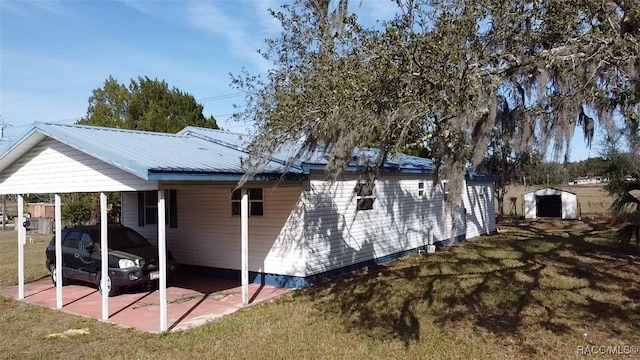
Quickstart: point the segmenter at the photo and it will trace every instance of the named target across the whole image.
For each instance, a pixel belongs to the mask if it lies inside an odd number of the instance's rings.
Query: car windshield
[[[108,233],[108,244],[110,249],[117,250],[121,250],[140,247],[150,246],[150,244],[143,236],[131,229],[122,227],[123,228],[109,228]],[[99,233],[95,238],[96,238],[100,241]]]

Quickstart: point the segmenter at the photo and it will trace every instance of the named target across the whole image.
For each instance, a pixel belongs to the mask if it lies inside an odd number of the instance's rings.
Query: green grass
[[[51,238],[51,235],[42,235],[29,233],[27,236],[27,243],[24,248],[25,252],[25,281],[30,282],[48,276],[49,273],[45,266],[45,250]],[[0,231],[0,286],[15,285],[18,281],[17,255],[18,251],[17,242],[17,232],[10,231]]]
[[[577,357],[577,346],[600,345],[640,345],[640,270],[637,265],[638,257],[627,253],[636,249],[624,249],[611,245],[612,231],[605,224],[572,222],[526,223],[504,227],[500,235],[478,238],[428,256],[414,256],[346,276],[309,289],[295,291],[270,303],[249,308],[194,330],[156,335],[139,332],[0,297],[0,358],[108,358],[113,359],[268,358],[316,358],[433,359],[460,358],[470,359],[525,358],[573,359]],[[67,338],[46,339],[46,335],[65,331],[71,328],[88,328],[91,334]]]

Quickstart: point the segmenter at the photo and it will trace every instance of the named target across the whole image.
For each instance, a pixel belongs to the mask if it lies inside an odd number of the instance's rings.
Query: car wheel
[[[106,281],[106,287],[107,295],[110,297],[117,295],[119,291],[119,287],[113,284],[110,276],[107,276]],[[97,277],[98,281],[98,286],[99,290],[102,294],[103,291],[102,286],[101,274],[99,273]]]
[[[51,275],[51,279],[54,286],[56,286],[57,282],[57,278],[56,267],[55,265],[51,265],[50,269]],[[68,279],[62,273],[61,280],[61,284],[62,286],[66,286],[68,283]]]

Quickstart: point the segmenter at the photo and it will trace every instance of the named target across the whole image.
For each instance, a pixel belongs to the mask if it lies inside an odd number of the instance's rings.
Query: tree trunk
[[[498,204],[498,206],[499,216],[502,217],[504,216],[504,210],[503,206],[504,202],[504,197],[505,193],[504,188],[500,188],[502,189],[497,189],[496,196]]]

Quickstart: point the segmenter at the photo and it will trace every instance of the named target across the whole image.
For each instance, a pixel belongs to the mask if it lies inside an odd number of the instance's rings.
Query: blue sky
[[[214,115],[222,128],[233,131],[244,131],[252,125],[229,120],[235,104],[242,107],[243,97],[230,87],[230,73],[238,73],[243,67],[253,74],[265,73],[269,66],[256,51],[264,46],[264,39],[278,36],[280,25],[268,14],[267,9],[276,8],[285,0],[239,0],[179,1],[143,0],[101,1],[97,0],[61,1],[1,0],[0,5],[0,115],[9,126],[5,131],[5,137],[16,138],[35,121],[71,124],[86,114],[87,101],[93,89],[100,87],[110,74],[124,84],[139,76],[163,79],[170,85],[190,93],[205,106],[205,115]],[[365,23],[373,24],[376,19],[390,19],[396,7],[390,0],[352,1],[352,8]],[[585,159],[588,154],[580,131],[576,131],[572,146],[571,160]],[[593,149],[590,156],[597,155],[598,151]]]

